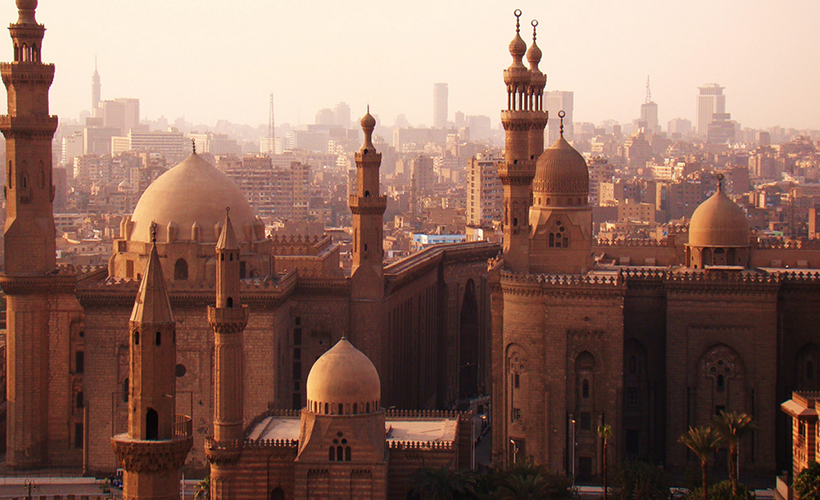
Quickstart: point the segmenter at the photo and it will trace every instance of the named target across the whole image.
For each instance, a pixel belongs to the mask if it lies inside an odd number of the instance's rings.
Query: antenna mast
[[[651,102],[650,80],[649,74],[648,76],[647,76],[646,93],[646,101],[645,101],[647,104]]]
[[[274,108],[274,95],[272,92],[270,95],[269,122],[268,139],[268,153],[274,153],[275,147],[275,131]]]

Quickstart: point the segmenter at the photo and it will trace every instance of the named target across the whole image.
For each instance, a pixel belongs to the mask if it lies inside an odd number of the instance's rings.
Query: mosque
[[[434,247],[384,267],[381,223],[387,200],[379,191],[380,155],[371,142],[375,121],[369,113],[361,120],[366,140],[356,155],[357,187],[349,202],[353,217],[353,268],[350,278],[338,273],[338,250],[329,238],[271,240],[234,184],[195,153],[154,182],[122,225],[106,269],[59,268],[55,265],[51,141],[58,120],[48,112],[48,91],[55,69],[39,58],[45,28],[34,19],[37,0],[16,0],[20,18],[10,26],[15,62],[0,65],[9,96],[9,114],[0,118],[7,145],[5,268],[0,284],[7,295],[7,466],[20,469],[82,465],[85,471],[109,473],[122,464],[134,498],[161,498],[180,466],[209,467],[216,497],[231,498],[249,481],[265,485],[248,497],[305,498],[344,493],[351,498],[402,498],[408,473],[421,466],[451,462],[462,467],[472,466],[463,416],[389,409],[431,410],[477,394],[492,391],[493,461],[499,466],[528,457],[584,479],[600,475],[602,446],[594,431],[600,423],[612,424],[611,459],[634,455],[680,471],[693,459],[676,440],[688,427],[703,424],[721,410],[751,413],[759,425],[739,453],[742,472],[766,475],[790,466],[789,423],[777,408],[796,390],[818,390],[820,251],[810,247],[770,248],[757,242],[742,210],[717,185],[715,194],[697,209],[688,227],[671,232],[665,241],[648,245],[593,240],[587,163],[562,136],[545,151],[541,52],[534,40],[528,48],[517,29],[509,48],[514,63],[504,72],[508,108],[501,113],[506,135],[505,161],[498,169],[504,187],[503,246],[479,242]]]

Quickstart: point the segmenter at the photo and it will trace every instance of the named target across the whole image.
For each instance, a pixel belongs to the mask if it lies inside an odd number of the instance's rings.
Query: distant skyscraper
[[[436,83],[434,86],[434,128],[447,128],[448,108],[448,83]]]
[[[334,118],[335,124],[340,126],[345,129],[350,128],[350,115],[351,113],[349,105],[343,102],[339,102],[334,109]]]
[[[545,93],[544,102],[544,109],[549,112],[548,129],[548,137],[546,147],[553,144],[560,137],[560,120],[558,114],[562,109],[566,114],[564,118],[564,138],[571,141],[574,135],[573,120],[574,93],[570,91],[552,91]]]
[[[646,96],[646,100],[641,106],[641,116],[640,121],[642,126],[650,133],[656,133],[660,132],[660,129],[658,121],[658,107],[656,103],[651,100],[651,95],[649,77],[647,77]]]
[[[92,76],[92,105],[91,109],[92,113],[92,116],[95,116],[95,111],[98,107],[99,103],[101,99],[101,83],[100,76],[97,70],[97,61],[95,56],[95,68],[94,72]]]
[[[692,124],[690,120],[680,118],[676,118],[669,121],[667,127],[667,131],[671,139],[672,138],[683,138],[689,135],[692,128]]]
[[[697,133],[702,136],[706,136],[708,131],[708,125],[712,122],[714,114],[721,114],[725,113],[725,96],[723,92],[724,87],[722,87],[717,84],[708,84],[699,88],[699,94],[697,100]]]
[[[329,108],[324,108],[319,110],[316,114],[315,123],[317,125],[334,125],[335,118],[333,110]]]

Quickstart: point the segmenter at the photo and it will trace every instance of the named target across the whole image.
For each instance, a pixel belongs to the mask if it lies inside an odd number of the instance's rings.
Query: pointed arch
[[[465,285],[461,306],[459,340],[459,399],[477,395],[479,390],[479,368],[481,347],[479,310],[475,282],[470,278]]]

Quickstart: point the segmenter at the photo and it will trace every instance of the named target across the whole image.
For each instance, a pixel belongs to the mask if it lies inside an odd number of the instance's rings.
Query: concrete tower
[[[448,108],[448,83],[434,83],[434,94],[433,98],[434,104],[434,128],[447,128]]]
[[[0,72],[8,93],[8,115],[0,116],[0,128],[6,139],[7,175],[5,189],[6,208],[5,239],[5,273],[0,279],[0,284],[7,295],[8,320],[7,345],[8,386],[7,465],[14,468],[29,468],[46,464],[48,444],[49,370],[49,299],[60,279],[52,274],[55,269],[55,229],[52,204],[53,198],[51,141],[59,119],[49,114],[48,91],[54,75],[54,65],[41,63],[41,49],[45,28],[34,19],[38,0],[16,0],[20,18],[9,27],[14,49],[14,62],[0,64]]]
[[[504,81],[506,85],[508,98],[507,109],[501,112],[501,118],[505,133],[505,162],[500,164],[498,173],[504,188],[503,245],[504,259],[507,267],[514,272],[525,272],[528,264],[528,241],[527,220],[528,212],[531,202],[531,183],[534,176],[536,155],[530,152],[530,132],[532,125],[530,90],[531,74],[522,61],[527,48],[525,43],[520,36],[520,10],[516,10],[516,35],[509,45],[509,50],[514,62],[504,71]]]
[[[206,442],[206,453],[211,464],[211,497],[215,500],[237,498],[232,481],[235,474],[235,464],[240,454],[243,441],[243,416],[244,412],[243,395],[243,333],[248,321],[248,308],[240,302],[240,248],[229,215],[227,215],[216,248],[216,305],[208,307],[208,321],[214,331],[214,436]]]
[[[124,471],[123,499],[179,499],[179,472],[193,444],[191,417],[175,414],[176,325],[173,318],[165,282],[156,248],[156,225],[154,225],[154,235],[148,262],[137,295],[129,323],[130,336],[130,372],[128,433],[111,437],[111,445]]]
[[[371,138],[377,121],[368,112],[360,121],[365,136],[363,145],[355,155],[357,170],[356,193],[349,196],[349,203],[353,220],[353,259],[351,275],[351,293],[350,336],[373,361],[380,373],[384,373],[385,331],[386,314],[383,306],[384,292],[383,255],[383,217],[386,207],[386,196],[380,195],[379,171],[382,154],[377,152]]]
[[[95,69],[92,78],[91,92],[92,98],[92,106],[91,108],[92,112],[92,116],[96,116],[96,111],[99,105],[101,98],[101,85],[100,76],[97,70],[97,61],[95,56]]]

